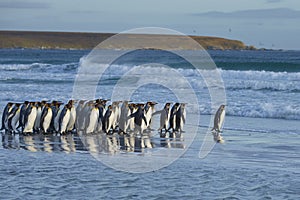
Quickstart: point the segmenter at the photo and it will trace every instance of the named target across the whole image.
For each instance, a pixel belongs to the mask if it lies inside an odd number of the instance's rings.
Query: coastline
[[[11,48],[15,49],[19,48],[32,49],[56,49],[83,50],[92,49],[100,43],[110,37],[116,34],[114,33],[94,33],[72,32],[52,32],[30,31],[0,31],[0,49],[7,49]],[[258,49],[253,46],[249,46],[245,45],[242,41],[223,38],[218,37],[202,36],[189,36],[196,41],[206,50],[266,50],[264,49]],[[133,38],[136,40],[141,40],[146,41],[150,36],[152,40],[154,37],[157,42],[162,41],[167,39],[174,43],[179,40],[184,40],[186,36],[172,35],[165,35],[133,34],[129,34],[124,37]],[[165,49],[180,50],[191,50],[189,46],[161,46]],[[127,45],[123,43],[124,46],[117,47],[120,49],[130,49],[130,44]]]

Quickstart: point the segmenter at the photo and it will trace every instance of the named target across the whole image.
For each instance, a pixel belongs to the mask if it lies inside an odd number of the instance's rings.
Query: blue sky
[[[259,48],[264,47],[278,49],[300,49],[300,0],[294,0],[185,0],[95,0],[45,0],[41,1],[35,0],[0,0],[0,30],[25,30],[48,31],[67,31],[90,32],[112,32],[116,33],[134,28],[151,26],[169,28],[179,31],[185,34],[215,36],[241,40],[248,45],[253,45]]]

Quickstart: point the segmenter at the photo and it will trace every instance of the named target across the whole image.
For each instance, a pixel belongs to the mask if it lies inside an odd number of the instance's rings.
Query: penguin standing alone
[[[214,128],[213,126],[212,131],[215,131],[220,133],[221,131],[221,129],[223,125],[225,117],[225,105],[221,105],[217,111],[215,115],[214,122]]]

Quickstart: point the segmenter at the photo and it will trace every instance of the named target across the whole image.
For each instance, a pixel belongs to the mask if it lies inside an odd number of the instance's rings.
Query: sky
[[[253,45],[258,48],[287,49],[296,50],[300,50],[300,0],[186,0],[73,0],[0,0],[0,30],[23,30],[46,31],[95,32],[108,32],[117,33],[135,28],[150,27],[159,27],[172,29],[188,35],[193,35],[214,36],[240,40],[247,45]]]

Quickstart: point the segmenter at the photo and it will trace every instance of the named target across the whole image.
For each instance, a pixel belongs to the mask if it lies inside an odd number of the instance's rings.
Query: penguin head
[[[55,106],[58,108],[64,103],[61,102],[56,102]]]
[[[165,108],[170,108],[171,103],[166,103],[165,106]]]
[[[43,100],[43,101],[40,102],[41,106],[41,107],[45,106],[47,102]]]
[[[20,103],[15,103],[15,105],[18,109],[22,104]]]
[[[72,108],[72,104],[69,103],[64,106],[68,109],[71,109]]]
[[[75,101],[71,99],[71,100],[68,101],[68,104],[73,105],[74,105]]]
[[[150,105],[153,106],[159,103],[155,102],[150,102]]]
[[[101,102],[101,104],[105,107],[108,100],[106,100],[102,99]]]
[[[46,103],[45,106],[45,108],[50,108],[51,104],[52,103]]]

